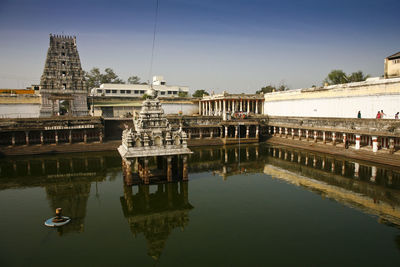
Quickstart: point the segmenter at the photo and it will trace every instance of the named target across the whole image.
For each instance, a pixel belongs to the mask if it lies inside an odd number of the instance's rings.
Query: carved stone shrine
[[[193,153],[187,146],[187,136],[180,126],[179,130],[173,131],[168,121],[165,116],[159,100],[156,95],[155,90],[151,89],[147,93],[150,97],[143,102],[141,110],[138,116],[133,119],[134,124],[133,128],[124,129],[122,136],[122,143],[118,149],[123,161],[123,169],[125,178],[129,185],[132,178],[132,172],[137,174],[141,181],[147,184],[154,182],[165,180],[169,182],[173,181],[173,177],[179,179],[188,180],[188,168],[187,163],[189,154]]]

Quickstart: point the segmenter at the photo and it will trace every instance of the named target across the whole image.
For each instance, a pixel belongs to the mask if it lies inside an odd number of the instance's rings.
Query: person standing
[[[360,119],[361,119],[361,111],[358,111],[357,118]]]
[[[381,117],[383,120],[384,116],[388,116],[383,112],[385,111],[381,110]]]
[[[379,110],[376,116],[376,119],[381,119],[381,113]]]
[[[398,111],[395,115],[395,119],[399,119],[399,113]]]

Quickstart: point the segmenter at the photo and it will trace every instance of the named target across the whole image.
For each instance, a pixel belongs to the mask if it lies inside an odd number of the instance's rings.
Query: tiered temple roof
[[[188,147],[187,149],[187,135],[181,128],[173,132],[165,116],[159,100],[156,96],[147,99],[143,102],[141,110],[138,117],[134,119],[134,128],[127,129],[123,131],[122,140],[122,145],[117,149],[122,157],[127,159],[132,158],[156,156],[166,156],[190,154],[192,153]]]

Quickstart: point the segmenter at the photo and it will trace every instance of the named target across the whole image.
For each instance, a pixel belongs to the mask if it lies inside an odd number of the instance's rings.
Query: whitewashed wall
[[[40,113],[40,104],[0,104],[0,118],[38,118]]]
[[[162,103],[162,108],[164,109],[164,113],[167,114],[178,114],[182,109],[183,115],[192,115],[196,113],[198,113],[198,104],[187,104],[169,103]]]
[[[358,111],[361,111],[362,118],[375,118],[378,110],[384,110],[384,113],[388,115],[384,118],[394,119],[395,113],[400,111],[400,94],[396,95],[365,96],[353,97],[328,98],[289,100],[283,101],[265,102],[264,107],[264,113],[273,116],[290,116],[313,117],[331,117],[356,118]]]

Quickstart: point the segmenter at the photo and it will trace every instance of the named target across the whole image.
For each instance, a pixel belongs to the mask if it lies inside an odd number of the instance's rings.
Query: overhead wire
[[[152,84],[151,80],[152,76],[152,72],[154,57],[155,43],[156,39],[156,35],[158,19],[158,18],[159,0],[156,0],[155,18],[154,28],[153,35],[153,41],[152,45],[151,58],[149,72],[149,83]]]

